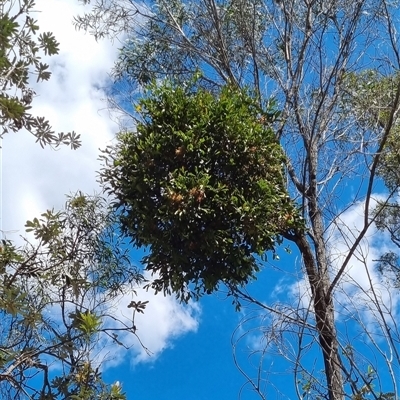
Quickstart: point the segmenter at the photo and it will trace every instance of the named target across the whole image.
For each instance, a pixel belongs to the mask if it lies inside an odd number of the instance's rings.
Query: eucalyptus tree
[[[126,398],[119,383],[109,385],[104,382],[101,375],[104,359],[101,355],[106,345],[124,346],[121,335],[136,335],[134,316],[136,312],[143,312],[146,304],[139,301],[130,303],[130,318],[120,319],[116,303],[120,295],[134,293],[135,285],[142,280],[141,275],[131,263],[121,237],[116,234],[114,227],[115,219],[102,198],[95,196],[85,196],[80,193],[67,200],[65,209],[59,212],[49,210],[40,217],[27,222],[27,230],[33,237],[25,240],[25,245],[17,247],[8,240],[3,240],[0,249],[0,314],[1,318],[0,339],[0,391],[2,399],[32,399],[121,400]],[[122,310],[126,315],[129,310]]]
[[[77,27],[92,31],[98,39],[107,34],[125,37],[113,74],[123,97],[117,97],[116,104],[134,118],[136,111],[128,108],[126,99],[133,99],[146,83],[168,78],[181,85],[187,85],[194,75],[199,75],[198,86],[218,96],[226,85],[250,90],[260,108],[267,112],[270,99],[274,99],[280,112],[279,118],[268,121],[285,153],[286,191],[297,205],[304,225],[279,232],[302,262],[298,267],[294,258],[280,269],[290,277],[297,276],[298,296],[291,299],[257,299],[244,287],[230,287],[240,301],[256,306],[268,313],[258,332],[264,339],[265,347],[253,352],[260,357],[256,377],[241,367],[251,386],[262,398],[267,398],[275,384],[270,367],[265,367],[266,355],[276,354],[292,367],[295,388],[299,398],[357,399],[372,398],[399,398],[399,390],[395,371],[399,366],[399,332],[396,327],[396,297],[377,279],[374,267],[383,264],[370,259],[375,239],[384,247],[391,245],[374,229],[389,227],[387,216],[389,204],[395,204],[399,183],[393,176],[397,177],[398,155],[391,150],[397,141],[400,85],[395,77],[400,66],[397,26],[399,17],[397,1],[377,0],[278,0],[228,0],[170,1],[156,0],[137,3],[121,0],[93,1],[90,12],[76,19]],[[118,192],[119,186],[111,185],[110,190],[117,189],[117,207],[129,212],[129,198]],[[120,172],[119,159],[106,167],[106,175]],[[129,228],[134,238],[143,228],[135,221]],[[320,349],[321,360],[315,360],[315,347]],[[367,344],[356,344],[361,334]],[[128,172],[122,179],[130,180],[133,176]],[[175,274],[188,276],[177,268]],[[277,387],[280,394],[287,389]]]

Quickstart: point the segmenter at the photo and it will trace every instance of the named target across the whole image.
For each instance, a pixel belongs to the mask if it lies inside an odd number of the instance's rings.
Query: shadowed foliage
[[[262,255],[282,242],[282,235],[299,225],[295,208],[284,187],[283,171],[284,155],[269,124],[279,115],[271,104],[264,112],[244,90],[240,91],[231,86],[225,86],[218,96],[192,86],[180,87],[165,82],[161,87],[151,86],[136,108],[142,118],[137,127],[137,132],[124,132],[119,135],[117,145],[107,149],[104,158],[106,165],[102,172],[102,178],[109,192],[116,196],[115,207],[120,210],[123,228],[137,246],[149,246],[149,253],[143,260],[146,268],[157,275],[152,285],[158,291],[175,292],[185,299],[214,291],[221,281],[233,287],[247,283],[259,268],[254,254]]]

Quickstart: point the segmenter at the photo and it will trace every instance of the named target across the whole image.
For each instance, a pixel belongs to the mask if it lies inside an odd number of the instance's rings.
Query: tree
[[[397,141],[400,86],[396,77],[400,66],[397,31],[398,17],[396,2],[364,0],[348,1],[253,0],[147,1],[146,5],[114,0],[105,4],[95,0],[92,12],[76,19],[78,27],[92,30],[99,38],[112,26],[112,34],[123,32],[128,36],[114,71],[116,81],[124,83],[129,97],[149,81],[169,78],[183,85],[201,70],[200,87],[218,96],[227,84],[238,88],[249,87],[261,107],[273,96],[281,113],[272,126],[285,153],[286,191],[299,207],[305,226],[281,234],[302,259],[301,268],[287,267],[290,273],[298,272],[299,298],[291,303],[287,298],[266,306],[266,299],[257,300],[244,288],[236,287],[236,295],[244,301],[272,314],[267,327],[263,321],[262,331],[267,343],[259,352],[260,365],[256,381],[250,378],[251,374],[242,369],[253,389],[264,399],[270,393],[263,391],[263,358],[266,353],[276,351],[292,369],[298,398],[358,399],[399,397],[394,365],[400,365],[395,309],[389,305],[392,293],[376,279],[374,267],[368,255],[368,240],[378,240],[374,228],[376,221],[379,228],[389,227],[385,216],[396,201],[397,183],[397,153],[391,149]],[[359,214],[356,224],[350,226],[345,223],[350,209]],[[127,199],[117,191],[118,206],[130,205]],[[368,338],[368,350],[356,341],[361,334]],[[322,364],[314,360],[316,346],[320,351]],[[356,277],[352,269],[353,264],[357,265],[360,276]],[[139,228],[132,223],[130,233],[135,235]],[[122,109],[128,103],[118,102]],[[130,173],[123,177],[128,180],[132,177]],[[335,321],[335,311],[340,318]]]
[[[0,5],[0,122],[2,126],[0,137],[9,132],[16,132],[24,128],[34,136],[41,146],[50,145],[56,147],[62,144],[69,145],[74,149],[80,146],[79,136],[74,132],[55,134],[47,120],[43,117],[33,116],[30,112],[31,106],[35,93],[30,84],[30,76],[35,76],[38,83],[50,79],[49,65],[41,61],[41,54],[52,56],[58,53],[59,45],[52,33],[48,32],[39,33],[39,27],[31,15],[34,11],[35,4],[33,0],[22,0],[17,2],[13,1],[2,1]]]
[[[136,311],[143,312],[146,303],[132,302],[133,318],[130,322],[119,320],[117,314],[112,309],[115,300],[121,295],[134,292],[135,285],[143,278],[130,262],[122,240],[114,230],[115,216],[109,213],[104,200],[96,196],[91,197],[80,194],[68,198],[65,209],[59,212],[49,211],[26,223],[27,231],[34,235],[34,240],[25,240],[25,246],[17,247],[7,240],[3,240],[0,255],[0,313],[2,323],[0,333],[0,391],[2,399],[32,399],[121,400],[125,398],[118,384],[106,385],[101,378],[101,358],[95,358],[105,340],[124,346],[117,336],[124,332],[135,335],[134,316]]]
[[[284,187],[283,172],[284,155],[268,123],[278,116],[271,106],[264,112],[246,92],[227,86],[217,98],[202,89],[195,90],[195,84],[182,88],[167,83],[158,88],[154,85],[149,88],[149,95],[141,100],[137,107],[143,119],[137,126],[137,132],[124,132],[119,135],[118,145],[109,149],[104,158],[106,165],[102,177],[107,191],[116,198],[115,207],[121,214],[122,228],[136,246],[150,246],[149,253],[143,260],[146,269],[160,276],[150,285],[157,291],[174,292],[184,300],[215,291],[221,281],[233,288],[248,281],[260,269],[253,254],[262,255],[280,243],[284,234],[302,225],[295,206],[291,203]]]

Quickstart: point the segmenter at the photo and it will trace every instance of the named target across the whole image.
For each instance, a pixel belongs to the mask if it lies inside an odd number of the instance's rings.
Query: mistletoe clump
[[[224,87],[218,96],[204,90],[189,87],[181,88],[167,82],[160,87],[152,86],[136,108],[142,117],[136,132],[119,133],[117,145],[106,149],[104,156],[105,166],[102,171],[102,179],[107,191],[116,197],[115,206],[120,211],[122,226],[135,245],[148,247],[148,253],[143,260],[146,269],[154,273],[155,279],[151,285],[158,291],[174,292],[184,300],[214,291],[222,281],[232,289],[248,282],[259,269],[255,256],[274,249],[282,240],[282,236],[299,224],[295,207],[288,197],[283,177],[284,154],[269,124],[278,115],[271,105],[265,113],[246,92],[229,86]]]

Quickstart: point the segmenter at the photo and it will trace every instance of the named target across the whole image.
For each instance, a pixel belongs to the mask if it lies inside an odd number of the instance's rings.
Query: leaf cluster
[[[124,132],[119,134],[116,146],[107,149],[103,157],[106,166],[100,173],[106,190],[115,197],[115,207],[119,210],[123,229],[137,246],[148,246],[149,254],[142,259],[147,269],[156,276],[152,285],[157,291],[174,292],[184,299],[215,291],[221,282],[233,287],[247,283],[259,269],[255,255],[262,255],[280,243],[284,234],[300,225],[296,209],[286,193],[283,175],[284,155],[269,123],[278,116],[273,106],[263,112],[245,91],[226,85],[217,96],[191,85],[181,87],[167,82],[159,87],[152,85],[137,107],[142,119],[137,126],[137,132]]]
[[[65,208],[58,212],[50,210],[26,223],[27,230],[35,238],[31,242],[26,239],[24,246],[18,247],[9,240],[3,240],[0,249],[0,369],[0,397],[6,399],[50,399],[73,398],[83,400],[97,398],[107,400],[124,398],[120,388],[107,385],[102,381],[91,355],[101,335],[112,338],[113,328],[108,329],[104,327],[110,304],[116,296],[127,291],[132,292],[142,277],[131,263],[124,240],[115,229],[116,217],[110,210],[105,200],[97,196],[87,196],[79,193],[67,199]],[[125,330],[134,334],[133,326],[119,325],[118,319],[113,319],[113,326],[118,326],[117,331]],[[49,365],[54,363],[59,366],[57,373],[49,371]],[[140,305],[141,313],[145,306]]]
[[[57,147],[62,144],[69,145],[74,149],[80,146],[79,136],[75,132],[63,133],[55,133],[47,120],[43,117],[33,116],[30,112],[33,99],[35,94],[30,84],[30,76],[35,76],[37,82],[46,81],[50,78],[49,65],[41,61],[41,54],[51,56],[59,53],[59,44],[52,33],[48,32],[39,33],[39,27],[36,21],[30,15],[34,10],[35,4],[33,0],[25,0],[18,2],[19,6],[13,7],[14,2],[0,2],[0,122],[2,126],[0,137],[9,132],[16,132],[24,128],[34,135],[41,146],[49,145]]]
[[[209,88],[218,87],[229,79],[231,82],[242,83],[250,77],[243,72],[248,68],[250,75],[254,75],[262,63],[253,69],[253,56],[263,47],[262,38],[266,26],[264,2],[257,0],[231,0],[218,2],[218,5],[210,1],[201,2],[176,0],[166,2],[158,0],[149,2],[146,6],[112,0],[104,8],[103,1],[91,1],[91,11],[74,19],[76,26],[89,32],[97,39],[107,36],[113,38],[121,32],[128,36],[121,49],[120,55],[113,71],[113,77],[126,83],[145,85],[154,80],[174,77],[182,83],[192,78],[198,68],[205,63],[210,66],[210,72],[207,77],[201,76],[202,83]]]
[[[385,76],[379,74],[374,70],[367,70],[359,74],[351,73],[346,74],[344,82],[347,92],[346,98],[353,111],[359,118],[360,123],[368,129],[376,131],[376,136],[380,137],[381,133],[387,128],[391,111],[396,101],[396,96],[400,86],[400,79],[397,73]],[[392,193],[396,193],[400,186],[400,131],[399,122],[395,119],[379,156],[379,161],[377,165],[377,172]],[[396,246],[400,248],[400,208],[398,202],[378,202],[374,212],[374,219],[378,230],[389,233],[391,240]],[[395,287],[399,287],[400,276],[399,255],[391,251],[381,255],[377,262],[377,270]]]
[[[62,397],[60,398],[67,398],[73,400],[91,400],[95,399],[102,400],[126,400],[126,396],[122,391],[122,389],[118,382],[111,385],[106,385],[103,380],[102,375],[98,368],[94,368],[91,362],[86,361],[81,363],[73,374],[67,378],[69,379],[57,378],[52,382],[52,387],[57,390]],[[49,400],[56,399],[59,397],[51,397],[51,395],[43,398]],[[70,390],[71,386],[77,388],[72,394]]]
[[[370,128],[381,128],[385,126],[388,121],[389,113],[394,103],[396,91],[399,84],[399,75],[390,75],[386,76],[382,75],[375,70],[368,69],[359,73],[349,72],[344,74],[342,86],[342,100],[353,113],[357,115],[359,122]]]
[[[399,89],[400,81],[398,74],[394,74],[385,76],[380,74],[375,70],[366,70],[360,73],[349,73],[345,74],[343,82],[343,94],[342,99],[344,106],[343,111],[350,113],[356,118],[359,126],[365,132],[369,131],[373,132],[373,136],[379,141],[389,122],[390,115],[396,100],[396,95]],[[377,172],[383,179],[390,190],[395,191],[397,187],[400,187],[400,176],[398,167],[400,162],[400,149],[399,145],[400,133],[399,123],[395,119],[392,125],[387,139],[379,157],[379,162],[377,166]],[[368,147],[367,133],[363,133],[364,146]]]
[[[389,233],[392,243],[398,247],[400,247],[400,207],[398,202],[393,202],[389,203],[378,203],[378,204],[374,211],[376,227],[381,231]],[[389,251],[384,253],[376,260],[377,269],[388,283],[399,289],[400,287],[400,260],[398,252]]]

